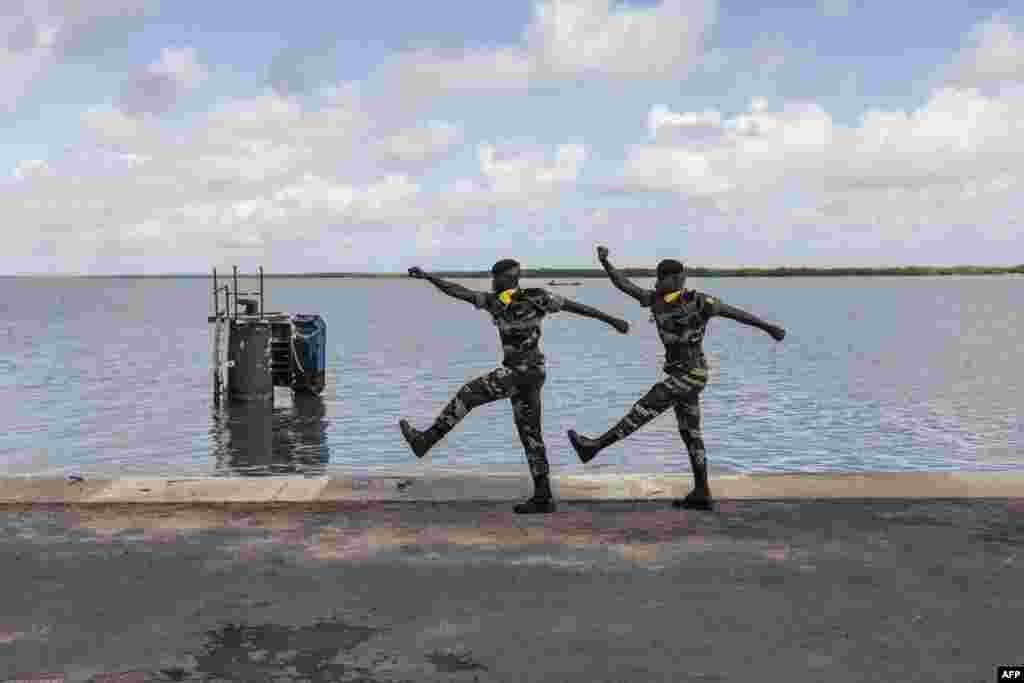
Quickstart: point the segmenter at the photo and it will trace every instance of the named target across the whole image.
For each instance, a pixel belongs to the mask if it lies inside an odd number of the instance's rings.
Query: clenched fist
[[[424,272],[418,267],[413,267],[408,269],[409,276],[414,278],[421,279],[425,277]]]
[[[599,260],[602,261],[606,260],[609,254],[608,248],[604,246],[597,246],[597,252]]]

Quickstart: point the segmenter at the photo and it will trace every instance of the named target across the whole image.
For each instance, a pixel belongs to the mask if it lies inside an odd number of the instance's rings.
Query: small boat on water
[[[575,286],[582,285],[582,282],[575,281],[573,282],[557,282],[553,280],[548,282],[548,286]]]

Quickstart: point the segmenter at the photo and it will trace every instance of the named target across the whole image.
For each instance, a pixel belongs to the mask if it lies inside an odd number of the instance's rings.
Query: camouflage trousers
[[[679,431],[695,471],[704,469],[706,458],[700,423],[700,412],[699,397],[707,382],[707,367],[696,367],[683,372],[674,372],[665,379],[655,384],[607,434],[607,442],[612,443],[623,439],[670,408],[674,408]]]
[[[546,379],[546,371],[543,365],[527,365],[512,367],[499,367],[487,374],[472,380],[461,387],[454,397],[445,407],[427,432],[429,443],[434,444],[457,425],[470,411],[479,406],[506,398],[511,400],[516,428],[525,451],[531,474],[535,477],[548,474],[549,469],[541,426],[541,390]]]

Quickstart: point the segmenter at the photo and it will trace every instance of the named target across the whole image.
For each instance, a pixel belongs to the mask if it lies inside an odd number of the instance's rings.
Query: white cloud
[[[990,221],[995,235],[1013,222],[1004,219],[1015,212],[1014,189],[1020,189],[1024,176],[1018,161],[1024,153],[1024,87],[986,96],[976,90],[946,89],[936,91],[924,106],[912,112],[877,110],[866,111],[856,126],[841,126],[816,103],[787,102],[780,110],[770,111],[761,100],[752,101],[749,111],[729,118],[715,111],[675,112],[663,106],[651,107],[647,125],[655,141],[629,148],[618,181],[623,189],[671,192],[685,198],[713,200],[723,213],[733,213],[736,206],[755,216],[762,211],[776,213],[805,226],[819,220],[831,225],[872,226],[857,236],[861,241],[896,235],[911,235],[917,226],[943,221],[962,222]],[[795,207],[785,198],[798,191],[804,199]],[[698,136],[689,134],[697,128],[703,132]]]
[[[49,65],[53,59],[53,45],[42,42],[40,38],[33,36],[31,48],[14,50],[7,46],[0,46],[0,96],[0,106],[9,109],[13,107],[29,86]]]
[[[470,179],[461,178],[440,189],[438,196],[438,203],[445,210],[447,218],[478,218],[490,212],[498,203],[497,198],[491,189]]]
[[[676,113],[662,106],[652,108],[649,119],[659,133],[665,127],[685,130],[698,124],[716,134],[713,144],[697,146],[683,136],[675,136],[675,143],[634,146],[626,166],[635,170],[625,176],[643,185],[644,169],[667,163],[663,172],[676,168],[691,185],[700,176],[715,175],[729,182],[711,184],[720,188],[763,186],[795,176],[809,182],[817,179],[832,187],[918,185],[964,177],[964,171],[998,173],[1013,168],[1013,158],[1021,149],[1021,116],[1024,112],[1024,89],[990,97],[973,90],[944,89],[936,92],[924,106],[914,112],[869,110],[855,127],[840,126],[817,103],[787,102],[780,111],[767,111],[755,99],[749,111],[726,119],[713,111]],[[664,190],[665,180],[656,185]]]
[[[728,178],[718,174],[714,171],[708,158],[699,152],[693,152],[682,147],[663,147],[642,145],[630,148],[623,169],[623,178],[627,188],[677,192],[689,195],[702,195],[722,193],[731,189],[733,185]]]
[[[716,111],[676,113],[661,105],[652,108],[648,116],[648,126],[656,138],[669,139],[673,142],[638,145],[629,148],[621,176],[622,183],[626,188],[676,192],[697,196],[719,194],[738,188],[763,187],[777,181],[787,167],[794,168],[806,163],[813,163],[814,156],[830,143],[832,132],[831,119],[819,106],[808,103],[790,103],[780,113],[765,112],[765,100],[758,98],[753,101],[749,112],[727,119]]]
[[[1024,32],[1003,15],[995,15],[971,29],[964,45],[947,71],[950,82],[963,87],[994,85],[1024,81]]]
[[[381,144],[382,155],[408,163],[420,163],[442,154],[451,147],[462,142],[463,136],[460,127],[443,121],[431,121],[425,124],[406,129],[383,140]]]
[[[86,129],[101,139],[109,142],[131,140],[137,138],[143,130],[144,124],[135,118],[127,115],[119,109],[109,105],[90,108],[83,113],[80,118]]]
[[[195,48],[188,47],[184,48],[165,48],[161,50],[160,58],[148,66],[151,73],[165,75],[187,89],[197,87],[207,78],[207,69],[198,61]]]
[[[1020,172],[1014,158],[1024,151],[1024,89],[1008,90],[998,95],[985,95],[977,91],[948,88],[936,91],[924,106],[912,113],[871,110],[862,116],[859,126],[846,133],[844,146],[834,148],[833,161],[845,160],[842,165],[832,164],[828,179],[841,181],[845,186],[868,185],[926,186],[999,175],[1005,171]]]
[[[587,153],[584,146],[577,144],[561,145],[556,149],[554,163],[548,163],[544,158],[543,152],[535,148],[517,149],[502,149],[486,143],[479,146],[478,153],[481,170],[489,182],[490,190],[494,195],[515,201],[555,192],[560,184],[571,183],[576,180]]]
[[[429,253],[434,251],[441,245],[442,241],[441,226],[436,223],[425,223],[416,230],[415,237],[415,243],[417,251],[424,253]]]
[[[78,0],[4,0],[3,9],[0,13],[0,108],[12,109],[32,83],[48,69],[62,59],[67,48],[90,33],[101,19],[137,13],[154,4],[154,0],[91,0],[85,3]]]
[[[223,151],[213,150],[195,157],[182,159],[177,165],[179,171],[190,173],[195,180],[205,184],[234,183],[254,183],[288,175],[313,156],[312,150],[284,143],[278,143],[270,140],[240,141],[232,149]]]
[[[476,146],[481,179],[460,178],[442,187],[425,208],[431,219],[443,225],[457,226],[470,222],[488,219],[496,210],[507,209],[534,212],[556,205],[564,198],[564,192],[575,184],[587,155],[586,147],[579,144],[562,144],[554,149],[553,160],[544,148],[533,145],[497,144],[484,142]]]
[[[343,84],[322,91],[320,101],[308,106],[270,91],[248,99],[229,99],[192,119],[187,136],[157,118],[129,116],[115,106],[96,107],[81,115],[84,143],[47,159],[22,161],[6,191],[0,190],[0,210],[14,223],[55,236],[55,256],[63,262],[110,270],[118,255],[159,254],[160,258],[193,261],[199,253],[213,258],[228,249],[261,249],[271,255],[304,240],[330,243],[346,249],[350,259],[371,259],[399,233],[425,249],[450,232],[487,217],[495,210],[527,210],[557,204],[562,190],[575,184],[588,152],[582,144],[565,144],[548,149],[535,145],[484,143],[477,146],[478,172],[428,192],[414,173],[461,146],[464,138],[459,124],[438,120],[415,123],[376,120],[354,86]],[[359,233],[378,236],[354,240]]]
[[[12,173],[13,177],[17,180],[24,180],[28,178],[48,176],[54,173],[45,160],[41,159],[26,159],[17,163]]]
[[[258,235],[270,235],[272,240],[274,231],[285,227],[287,239],[317,237],[326,226],[333,224],[387,224],[417,216],[414,206],[420,188],[406,176],[389,176],[367,186],[357,186],[307,173],[281,188],[263,195],[257,194],[242,198],[188,203],[182,206],[155,211],[153,217],[140,223],[148,227],[145,237],[162,238],[168,234],[179,234],[194,230],[193,238],[205,239],[216,237],[218,244],[254,245]],[[240,234],[249,236],[240,242],[232,239]],[[138,231],[133,225],[129,231],[136,235]]]
[[[118,101],[118,108],[129,115],[150,114],[159,114],[170,110],[184,92],[198,87],[207,77],[206,68],[199,62],[194,48],[162,48],[159,58],[145,67],[138,70],[126,81]]]
[[[466,141],[464,122],[415,118],[395,97],[484,88],[520,90],[550,79],[685,74],[698,57],[701,36],[713,19],[715,4],[578,2],[539,2],[521,42],[501,48],[408,52],[385,68],[385,76],[407,79],[336,84],[317,93],[291,86],[245,98],[227,99],[180,126],[146,114],[163,111],[205,79],[206,70],[192,48],[168,48],[133,73],[120,99],[82,113],[82,145],[9,164],[0,191],[0,210],[11,224],[26,227],[12,237],[5,263],[18,263],[10,254],[44,253],[71,269],[75,262],[109,271],[118,258],[166,256],[188,264],[238,248],[275,257],[284,250],[343,248],[350,262],[397,258],[402,249],[434,250],[474,228],[474,250],[508,228],[553,243],[551,225],[573,225],[582,236],[618,241],[625,235],[671,241],[687,228],[762,244],[792,239],[826,248],[867,249],[878,245],[923,244],[955,239],[961,226],[983,225],[985,238],[1008,240],[1020,235],[1024,181],[1024,84],[1013,84],[1019,35],[1004,18],[993,19],[973,31],[974,46],[959,55],[959,74],[969,82],[1001,85],[996,93],[960,86],[938,90],[916,110],[871,109],[847,126],[814,102],[779,99],[768,81],[742,112],[724,112],[711,103],[680,112],[656,99],[647,109],[638,144],[626,147],[614,189],[632,196],[605,194],[592,203],[576,189],[591,148],[578,142],[549,146],[509,143],[498,135]],[[6,35],[6,51],[21,56],[58,55],[64,29],[36,23],[15,25]],[[780,36],[767,33],[729,58],[762,55],[773,69],[793,54]],[[382,84],[387,88],[376,101],[365,93]]]
[[[487,49],[453,50],[418,50],[402,54],[380,69],[383,80],[406,97],[424,97],[440,92],[476,90],[524,90],[534,83],[564,78],[597,77],[615,78],[680,76],[689,71],[698,60],[706,31],[715,21],[718,0],[663,0],[655,5],[613,4],[612,0],[549,0],[535,3],[533,15],[518,44]]]
[[[222,139],[229,142],[257,137],[284,137],[301,125],[316,127],[326,118],[348,120],[357,116],[354,106],[336,105],[337,98],[329,100],[322,109],[306,114],[297,100],[271,92],[267,92],[253,97],[225,99],[220,102],[206,114],[201,130],[210,136],[210,141],[215,143]]]
[[[654,6],[613,5],[612,0],[557,0],[536,3],[533,20],[526,31],[525,36],[529,52],[536,57],[541,68],[557,75],[573,75],[591,73],[619,76],[652,76],[684,72],[691,67],[702,46],[704,31],[714,22],[717,5],[714,1],[665,0]]]
[[[664,105],[655,105],[650,109],[647,119],[647,126],[651,138],[657,140],[668,140],[676,138],[684,138],[695,139],[719,134],[722,124],[722,117],[719,111],[707,110],[700,112],[676,113],[671,111]]]
[[[382,67],[381,72],[390,89],[398,96],[410,97],[425,96],[444,91],[505,90],[521,90],[527,88],[536,70],[536,66],[531,56],[521,50],[513,48],[501,48],[490,50],[419,50],[400,54]]]

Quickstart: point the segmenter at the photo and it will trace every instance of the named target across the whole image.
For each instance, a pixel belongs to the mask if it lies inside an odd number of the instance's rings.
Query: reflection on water
[[[215,474],[235,476],[260,476],[289,473],[324,475],[329,458],[329,448],[327,442],[328,421],[323,400],[320,396],[297,395],[279,391],[276,396],[274,406],[264,402],[228,403],[214,411],[210,435],[215,459]]]
[[[0,278],[0,471],[8,476],[172,477],[220,474],[321,471],[330,450],[326,473],[452,471],[476,468],[524,475],[525,461],[507,401],[479,407],[423,461],[417,461],[397,431],[399,417],[425,428],[464,382],[489,371],[500,361],[500,344],[487,318],[459,308],[431,288],[401,280],[285,279],[275,281],[269,301],[276,310],[317,312],[332,326],[323,402],[293,401],[289,389],[276,390],[277,409],[240,405],[212,411],[208,281],[203,279],[87,280]],[[1024,316],[1020,312],[1021,279],[980,276],[973,278],[696,278],[690,285],[786,327],[788,337],[778,345],[760,331],[723,318],[712,322],[705,348],[712,378],[701,397],[702,428],[712,467],[741,471],[878,471],[1024,468],[1024,414],[1021,405]],[[574,297],[631,321],[630,335],[619,335],[595,321],[562,314],[546,318],[542,346],[548,361],[543,420],[550,464],[554,471],[690,469],[671,410],[583,467],[565,437],[566,429],[600,435],[659,379],[664,348],[646,314],[606,281],[588,281]],[[378,304],[381,299],[403,301],[402,316]],[[487,282],[459,279],[457,283],[479,290]]]

